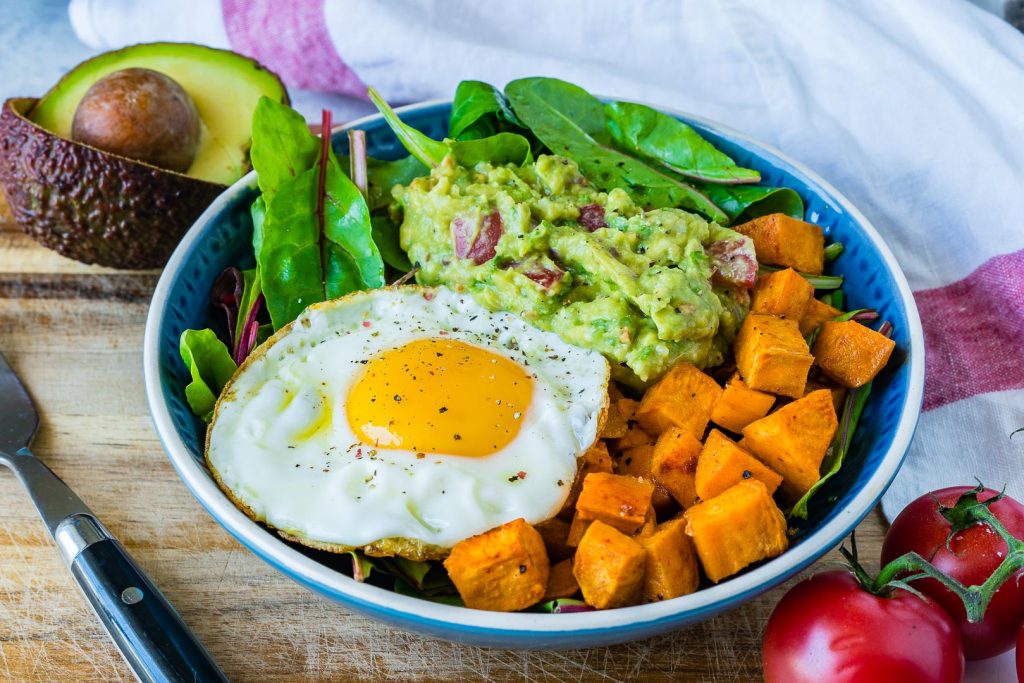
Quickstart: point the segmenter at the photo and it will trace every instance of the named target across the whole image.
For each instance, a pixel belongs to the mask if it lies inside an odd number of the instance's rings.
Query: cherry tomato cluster
[[[857,563],[855,544],[852,552],[843,550],[853,569],[820,572],[794,586],[780,601],[767,624],[763,645],[764,674],[766,683],[957,683],[963,679],[965,659],[988,658],[1017,646],[1016,663],[1019,682],[1024,683],[1024,569],[1020,569],[1020,546],[1014,539],[1024,540],[1024,504],[980,486],[946,488],[916,499],[895,518],[881,548],[883,570],[872,580]]]

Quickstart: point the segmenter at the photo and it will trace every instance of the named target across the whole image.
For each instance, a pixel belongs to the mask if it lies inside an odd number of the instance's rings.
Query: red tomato
[[[1006,543],[986,525],[976,525],[957,534],[950,543],[952,552],[945,547],[951,528],[949,522],[940,514],[935,499],[945,506],[952,506],[960,495],[972,487],[951,487],[922,496],[909,504],[894,520],[884,541],[881,558],[883,565],[909,551],[916,551],[942,572],[968,586],[983,583],[1003,560],[1007,551]],[[932,578],[915,581],[913,587],[934,598],[956,620],[961,632],[965,655],[968,660],[987,658],[1012,649],[1020,625],[1024,620],[1024,569],[1012,577],[997,591],[987,609],[983,621],[976,624],[967,623],[962,600]],[[1024,505],[1010,498],[1004,498],[989,506],[992,512],[1015,537],[1024,539]],[[998,493],[987,488],[979,497],[980,502],[987,500]]]
[[[953,620],[934,602],[898,589],[890,597],[880,598],[862,589],[851,572],[838,570],[819,573],[793,587],[777,605],[767,625],[763,643],[763,662],[765,683],[959,683],[963,677],[964,665],[959,633]]]
[[[1018,634],[1016,646],[1016,666],[1018,679],[1018,683],[1024,683],[1024,626],[1023,624]]]

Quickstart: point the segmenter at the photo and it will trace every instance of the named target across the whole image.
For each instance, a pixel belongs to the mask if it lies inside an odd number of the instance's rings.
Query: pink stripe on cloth
[[[928,410],[982,393],[1024,388],[1024,250],[992,258],[964,279],[939,288],[914,292],[924,329],[926,352],[926,378],[923,409]]]
[[[236,51],[256,59],[280,75],[288,86],[314,91],[335,93],[366,98],[366,87],[359,78],[342,60],[332,42],[325,23],[323,0],[222,0],[222,10],[226,29],[232,48]]]

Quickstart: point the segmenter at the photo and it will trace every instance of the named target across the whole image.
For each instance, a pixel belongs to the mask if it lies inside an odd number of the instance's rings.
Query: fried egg
[[[222,392],[208,433],[206,459],[219,484],[248,515],[307,545],[340,552],[360,547],[374,554],[398,554],[417,559],[443,556],[456,542],[521,517],[534,524],[557,515],[577,475],[577,458],[597,440],[607,407],[608,364],[601,354],[571,345],[509,313],[488,311],[468,297],[446,289],[402,287],[363,292],[313,306],[252,353]]]

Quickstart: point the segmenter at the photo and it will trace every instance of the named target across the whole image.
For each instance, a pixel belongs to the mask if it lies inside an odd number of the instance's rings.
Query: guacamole
[[[393,189],[395,218],[401,220],[400,244],[419,269],[415,276],[420,284],[445,286],[467,292],[488,309],[514,312],[541,329],[551,330],[570,343],[601,352],[611,363],[614,377],[639,387],[652,381],[681,359],[702,368],[720,363],[748,309],[756,262],[751,241],[738,233],[679,209],[642,210],[623,190],[597,191],[581,174],[574,160],[548,154],[525,166],[480,164],[472,168],[461,167],[450,155],[428,175]]]

